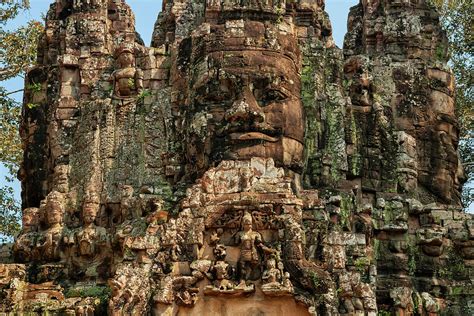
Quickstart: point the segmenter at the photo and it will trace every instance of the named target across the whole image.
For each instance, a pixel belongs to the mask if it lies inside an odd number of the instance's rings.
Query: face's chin
[[[49,221],[50,225],[53,225],[61,223],[61,219],[59,215],[55,214],[51,216],[48,221]]]
[[[89,216],[90,217],[85,217],[84,220],[85,224],[91,224],[95,221],[95,217]]]

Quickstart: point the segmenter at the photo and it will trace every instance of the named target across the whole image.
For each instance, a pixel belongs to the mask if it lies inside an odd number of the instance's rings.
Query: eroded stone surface
[[[334,45],[323,1],[183,1],[166,1],[155,25],[152,47],[146,47],[134,30],[134,16],[124,1],[100,0],[59,0],[51,5],[39,49],[37,66],[28,73],[27,84],[40,84],[41,91],[26,91],[25,105],[21,130],[25,153],[22,169],[23,229],[13,246],[2,246],[0,254],[0,312],[53,313],[72,315],[205,315],[376,315],[385,311],[398,315],[467,314],[473,303],[474,218],[460,210],[459,191],[464,179],[457,154],[458,128],[453,106],[454,78],[446,63],[446,41],[435,11],[423,1],[363,1],[352,9],[343,51]]]

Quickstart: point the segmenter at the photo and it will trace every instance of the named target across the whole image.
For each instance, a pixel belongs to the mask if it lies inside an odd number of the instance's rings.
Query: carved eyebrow
[[[212,84],[213,85],[218,85],[227,84],[232,85],[234,81],[230,78],[215,74],[215,75],[207,77],[205,81],[200,81],[198,84],[193,87],[196,91],[204,87]]]
[[[278,85],[272,84],[265,86],[266,89],[270,89],[279,90],[283,93],[289,96],[292,93],[286,87],[281,84]]]
[[[261,76],[259,77],[264,78],[270,80],[271,83],[278,81],[278,84],[282,84],[286,83],[290,84],[291,83],[289,78],[286,77],[283,73],[267,72],[263,72]]]

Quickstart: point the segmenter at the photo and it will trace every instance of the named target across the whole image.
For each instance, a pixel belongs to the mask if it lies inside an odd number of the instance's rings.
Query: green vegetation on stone
[[[78,297],[81,298],[90,298],[88,297],[96,298],[100,301],[97,308],[97,312],[105,312],[107,307],[108,301],[111,295],[111,290],[108,286],[90,285],[92,286],[87,286],[71,288],[65,291],[65,297],[68,298]]]

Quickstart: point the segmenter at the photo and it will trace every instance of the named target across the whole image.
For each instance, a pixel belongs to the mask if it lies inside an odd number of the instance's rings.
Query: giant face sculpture
[[[190,105],[186,120],[186,129],[188,133],[187,159],[199,169],[207,169],[211,160],[217,162],[223,159],[232,159],[241,160],[256,157],[273,158],[278,165],[297,170],[302,166],[304,128],[303,111],[300,96],[300,65],[295,55],[287,54],[271,48],[260,47],[249,49],[233,50],[231,46],[229,50],[221,50],[209,51],[194,68],[191,73],[190,98]]]

